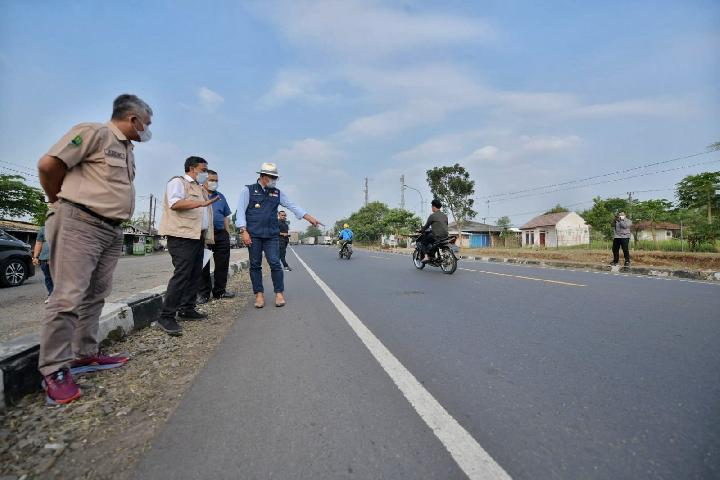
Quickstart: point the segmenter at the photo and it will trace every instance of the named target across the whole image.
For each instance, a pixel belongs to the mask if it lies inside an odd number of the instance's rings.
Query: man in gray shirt
[[[630,267],[629,243],[631,235],[630,228],[632,224],[631,220],[627,219],[624,212],[620,212],[615,217],[612,223],[613,231],[614,234],[612,250],[613,254],[613,260],[611,264],[614,266],[618,264],[619,260],[619,250],[622,248],[626,267]]]
[[[448,237],[448,217],[440,210],[442,206],[440,200],[434,199],[431,203],[432,214],[428,218],[426,224],[420,229],[424,234],[418,240],[425,255],[423,262],[429,261],[430,247],[438,240]]]

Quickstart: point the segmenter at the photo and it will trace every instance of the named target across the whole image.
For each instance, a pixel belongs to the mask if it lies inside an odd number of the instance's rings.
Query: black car
[[[19,286],[28,278],[34,275],[35,271],[32,261],[31,246],[10,235],[0,228],[0,287],[6,287]]]

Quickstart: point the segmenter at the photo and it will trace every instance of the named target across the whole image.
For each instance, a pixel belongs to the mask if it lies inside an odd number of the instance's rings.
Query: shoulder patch
[[[76,146],[80,146],[81,145],[83,141],[81,136],[80,135],[76,135],[71,141],[70,143]]]

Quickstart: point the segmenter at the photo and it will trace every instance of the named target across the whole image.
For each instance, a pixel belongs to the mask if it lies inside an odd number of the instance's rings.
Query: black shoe
[[[630,267],[630,261],[626,261],[624,264],[625,267]]]
[[[292,271],[292,268],[288,266],[283,269],[287,271]]]
[[[612,266],[617,266],[618,264],[619,263],[612,261],[614,262],[610,262],[609,265]]]
[[[199,295],[196,300],[196,304],[200,305],[205,304],[209,302],[209,297],[207,296],[201,296]]]
[[[188,310],[178,311],[178,317],[187,320],[200,320],[208,318],[207,314],[206,314],[195,309],[191,309],[193,310]]]
[[[177,321],[173,318],[160,317],[157,321],[158,327],[171,336],[181,336],[183,333],[182,328]]]
[[[226,291],[219,295],[214,295],[215,300],[216,299],[233,298],[237,295],[235,293]]]

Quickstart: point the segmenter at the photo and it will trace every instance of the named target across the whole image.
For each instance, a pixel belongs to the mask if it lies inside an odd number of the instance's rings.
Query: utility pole
[[[400,176],[401,190],[400,208],[403,209],[405,208],[404,192],[405,188],[405,179],[404,174]]]
[[[367,206],[369,201],[368,182],[368,177],[365,177],[365,182],[364,193],[365,197],[364,202],[364,206]]]
[[[634,192],[627,192],[628,196],[628,218],[632,219],[632,200],[633,202],[632,196]]]
[[[153,198],[155,197],[151,193],[149,198],[150,202],[148,213],[148,217],[147,226],[148,233],[151,233],[151,230],[153,218],[152,219],[153,211]]]
[[[151,228],[153,229],[156,227],[154,227],[156,222],[157,216],[156,218],[157,203],[157,199],[156,197],[154,201],[153,212],[152,223]]]

